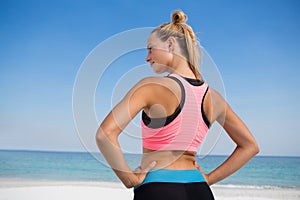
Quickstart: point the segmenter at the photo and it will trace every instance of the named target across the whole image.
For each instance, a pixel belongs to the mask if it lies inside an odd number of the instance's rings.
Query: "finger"
[[[134,171],[134,173],[140,173],[142,171],[141,166],[138,166]]]
[[[153,168],[154,168],[157,163],[155,162],[157,161],[154,161],[152,162],[145,168],[144,169],[140,168],[141,170],[141,172],[137,174],[138,178],[140,182],[144,182],[143,181],[146,177],[147,173]]]
[[[201,169],[197,162],[195,160],[194,164],[196,168],[197,169],[201,171]]]
[[[154,168],[157,163],[158,162],[154,161],[150,163],[146,168],[142,170],[142,173],[147,173],[152,169]]]
[[[198,169],[208,184],[208,181],[207,176],[204,172],[200,167],[200,165]]]
[[[199,167],[200,172],[203,174],[204,174],[204,171]]]

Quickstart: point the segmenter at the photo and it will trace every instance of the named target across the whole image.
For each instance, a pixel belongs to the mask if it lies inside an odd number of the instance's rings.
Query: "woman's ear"
[[[168,48],[169,46],[169,52],[173,52],[174,50],[175,45],[176,47],[176,39],[172,36],[170,36],[167,41],[168,41],[169,45]]]

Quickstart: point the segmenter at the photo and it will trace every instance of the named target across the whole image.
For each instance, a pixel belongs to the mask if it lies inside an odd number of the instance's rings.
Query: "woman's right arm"
[[[153,96],[150,91],[148,87],[150,86],[149,79],[151,83],[151,79],[148,78],[141,81],[127,93],[127,94],[113,109],[104,120],[101,124],[97,132],[96,137],[96,141],[99,148],[108,163],[122,182],[128,188],[135,186],[141,183],[144,179],[147,173],[150,169],[154,167],[155,163],[152,163],[143,169],[137,168],[138,171],[132,172],[123,156],[120,145],[118,141],[118,138],[122,131],[127,125],[143,108],[147,107]]]

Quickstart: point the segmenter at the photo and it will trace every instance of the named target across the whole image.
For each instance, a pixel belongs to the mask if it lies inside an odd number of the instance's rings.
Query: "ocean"
[[[1,180],[26,180],[49,181],[76,181],[99,182],[120,182],[111,169],[93,157],[90,153],[84,152],[57,152],[35,151],[5,150],[0,150],[0,186]],[[300,157],[290,157],[256,156],[239,171],[217,184],[232,187],[242,187],[246,186],[263,187],[273,187],[300,188]],[[226,160],[227,156],[221,156],[211,155],[204,158],[197,157],[197,161],[205,172],[209,172],[217,167],[221,163]],[[125,157],[132,169],[138,166],[140,161],[141,155],[129,154],[125,154]]]

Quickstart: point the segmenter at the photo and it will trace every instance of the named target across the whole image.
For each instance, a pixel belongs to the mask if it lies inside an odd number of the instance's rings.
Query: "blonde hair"
[[[172,15],[172,22],[170,23],[165,23],[159,26],[152,31],[152,33],[157,33],[157,35],[162,41],[166,41],[170,36],[173,36],[177,41],[178,42],[182,52],[181,52],[187,60],[190,68],[194,74],[196,78],[196,79],[200,80],[202,79],[198,68],[199,68],[199,62],[200,58],[199,51],[200,44],[196,37],[194,32],[190,26],[186,24],[187,19],[188,19],[187,15],[185,15],[183,11],[179,10],[176,10]]]

